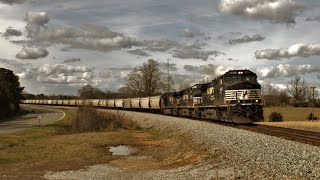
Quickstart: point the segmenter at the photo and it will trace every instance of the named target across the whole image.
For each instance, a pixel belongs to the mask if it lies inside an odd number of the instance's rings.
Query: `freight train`
[[[91,106],[103,108],[142,111],[156,112],[168,115],[209,119],[231,123],[243,124],[263,121],[263,105],[261,93],[261,85],[258,83],[256,74],[249,70],[231,70],[209,82],[210,83],[197,84],[184,90],[175,92],[168,92],[158,96],[120,99],[85,99],[63,100],[25,100],[24,103],[29,104],[55,105],[68,106]]]

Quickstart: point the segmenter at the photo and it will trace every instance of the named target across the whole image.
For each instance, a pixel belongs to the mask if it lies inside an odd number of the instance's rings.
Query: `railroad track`
[[[271,126],[267,125],[256,124],[250,125],[237,125],[230,123],[231,124],[226,124],[226,123],[209,120],[202,119],[189,117],[179,117],[182,118],[189,118],[187,119],[206,121],[211,123],[215,123],[221,125],[230,126],[232,127],[250,131],[269,135],[279,137],[290,140],[308,144],[316,146],[320,146],[320,133],[308,131],[299,130],[287,128]],[[156,113],[151,113],[154,114]]]
[[[286,139],[308,144],[316,146],[320,146],[320,133],[308,131],[279,127],[272,126],[266,125],[257,124],[249,126],[244,125],[240,125],[236,126],[238,128],[254,132],[256,132],[279,137]]]

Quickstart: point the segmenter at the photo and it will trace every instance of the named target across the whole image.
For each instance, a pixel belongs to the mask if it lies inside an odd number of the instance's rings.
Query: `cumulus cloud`
[[[320,44],[295,44],[287,48],[275,49],[271,49],[259,50],[255,52],[255,55],[256,59],[264,59],[275,60],[279,60],[282,58],[302,57],[307,57],[315,55],[320,55]]]
[[[42,48],[40,48],[36,50],[27,48],[23,48],[16,56],[16,58],[23,59],[35,59],[42,58],[46,57],[49,53],[46,49]]]
[[[25,2],[25,0],[0,0],[0,3],[7,4],[11,4],[9,5],[16,4],[21,4]]]
[[[233,44],[246,43],[256,41],[262,41],[266,38],[260,35],[256,34],[257,35],[254,35],[251,37],[247,35],[243,36],[244,37],[229,40],[229,44]]]
[[[22,34],[22,32],[20,30],[14,29],[12,27],[8,27],[10,28],[7,28],[5,33],[3,34],[5,37],[14,36],[21,36]]]
[[[195,35],[196,34],[189,29],[187,28],[182,30],[181,29],[180,34],[181,36],[189,38],[193,38]]]
[[[184,67],[185,71],[193,73],[198,73],[198,74],[214,76],[218,76],[222,74],[228,70],[226,68],[222,66],[218,66],[213,64],[209,64],[207,65],[202,65],[198,66],[190,65],[184,65]]]
[[[40,12],[30,11],[26,13],[25,18],[24,20],[28,23],[27,24],[25,28],[27,33],[27,37],[32,38],[36,37],[39,33],[41,29],[41,28],[45,28],[45,26],[50,20],[50,18],[47,12]]]
[[[108,79],[112,78],[113,79],[118,79],[116,80],[121,81],[123,82],[127,79],[128,75],[133,69],[134,68],[128,67],[125,67],[121,68],[108,68],[103,71],[99,73],[99,77],[101,78]]]
[[[135,45],[139,45],[139,42],[132,38],[124,36],[123,34],[112,31],[106,27],[102,26],[94,25],[87,24],[80,27],[81,28],[67,27],[50,27],[45,30],[38,33],[33,39],[33,43],[38,43],[61,44],[66,44],[70,46],[69,48],[78,48],[94,50],[107,51],[124,48],[129,48]]]
[[[165,72],[167,72],[168,68],[168,63],[162,62],[160,62],[159,65],[161,70]],[[171,71],[177,71],[178,67],[177,69],[177,64],[173,63],[169,63],[169,71],[173,72]]]
[[[182,44],[175,41],[174,41],[167,39],[160,39],[156,40],[146,40],[143,42],[143,46],[145,46],[145,49],[148,50],[152,51],[165,52],[169,50],[174,48],[183,46]],[[194,48],[200,48],[198,46]]]
[[[258,76],[260,79],[264,79],[280,77],[293,77],[298,75],[311,73],[320,72],[320,66],[311,65],[307,64],[303,65],[295,65],[285,64],[281,64],[275,67],[268,67],[258,68],[257,71]]]
[[[23,79],[35,79],[39,82],[43,83],[58,84],[79,85],[83,85],[95,83],[94,82],[93,77],[94,79],[94,68],[90,67],[82,66],[71,66],[63,64],[46,64],[36,68],[27,68],[22,72],[18,73],[18,76]]]
[[[45,64],[38,69],[38,75],[37,80],[40,82],[46,83],[65,84],[79,84],[79,83],[83,84],[90,83],[93,78],[94,78],[94,74],[93,72],[94,68],[90,67],[82,66],[70,66],[63,64],[56,64],[52,65],[48,64]]]
[[[273,22],[280,23],[285,23],[290,24],[295,23],[295,16],[297,12],[300,8],[294,0],[220,0],[219,7],[219,11],[223,13],[228,14],[250,17],[254,19],[261,20],[269,20]]]
[[[30,11],[26,13],[25,17],[25,21],[29,24],[35,24],[41,26],[45,26],[50,20],[50,18],[47,12],[40,12]]]
[[[134,49],[136,50],[131,50],[127,51],[128,53],[136,55],[142,56],[146,57],[151,55],[149,54],[144,51],[140,49]]]
[[[318,17],[310,18],[310,17],[305,19],[305,21],[309,22],[313,21],[317,21],[320,22],[320,16],[316,16]]]
[[[65,60],[61,63],[65,64],[70,63],[80,62],[82,60],[79,58],[70,58]]]
[[[8,68],[14,71],[15,72],[21,72],[25,70],[25,68],[30,66],[30,63],[20,62],[16,60],[12,60],[4,59],[0,58],[0,63],[2,67]]]
[[[238,59],[236,59],[229,57],[231,58],[227,58],[226,60],[231,61],[238,61]]]
[[[29,44],[35,45],[62,44],[69,46],[63,50],[67,50],[73,48],[79,48],[84,49],[105,51],[118,50],[125,48],[140,47],[140,49],[131,50],[127,51],[132,54],[143,56],[150,55],[144,51],[162,52],[175,51],[174,57],[183,58],[189,58],[202,59],[206,60],[208,56],[212,54],[216,54],[216,51],[203,51],[202,49],[206,44],[197,42],[191,43],[183,42],[179,42],[167,39],[163,39],[149,40],[139,41],[133,38],[128,37],[120,33],[112,31],[108,28],[103,26],[86,24],[78,28],[74,27],[49,27],[43,31],[39,31],[29,42]]]
[[[223,54],[222,52],[214,51],[201,51],[193,49],[185,48],[183,49],[175,50],[172,56],[175,57],[182,59],[200,59],[206,61],[210,57],[208,56],[212,55],[216,57],[219,55]]]

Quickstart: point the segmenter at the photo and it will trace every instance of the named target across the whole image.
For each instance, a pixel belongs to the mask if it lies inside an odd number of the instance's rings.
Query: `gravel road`
[[[210,152],[214,152],[221,151],[224,161],[218,162],[210,158],[206,161],[195,165],[190,165],[168,170],[130,171],[118,168],[108,164],[92,166],[78,171],[49,172],[44,176],[49,179],[211,179],[218,178],[231,179],[235,178],[242,179],[320,179],[320,148],[309,145],[265,135],[225,126],[223,126],[203,121],[197,121],[181,118],[137,112],[129,112],[123,111],[125,115],[130,117],[144,128],[148,128],[165,133],[178,134],[185,134],[190,136],[192,140],[207,146]]]
[[[29,110],[33,109],[35,112],[27,114],[27,115],[20,117],[14,118],[9,121],[4,122],[0,123],[0,134],[6,134],[24,130],[37,127],[39,126],[39,121],[40,119],[40,124],[41,126],[49,124],[59,120],[63,117],[64,117],[64,112],[60,110],[56,109],[54,109],[51,107],[46,106],[28,105],[22,105],[23,109]]]

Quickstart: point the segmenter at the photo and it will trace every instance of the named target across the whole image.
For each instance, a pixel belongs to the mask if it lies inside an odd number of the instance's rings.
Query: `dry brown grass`
[[[75,110],[65,110],[66,114],[64,119],[53,124],[12,134],[4,135],[0,135],[0,179],[40,179],[48,171],[77,170],[91,165],[109,163],[128,169],[136,170],[151,169],[165,169],[183,165],[196,163],[208,157],[206,149],[193,143],[190,139],[183,136],[177,137],[161,132],[154,132],[150,129],[137,131],[134,123],[129,120],[123,122],[122,128],[116,131],[101,131],[86,133],[74,133],[70,131],[71,122],[75,114]],[[124,161],[122,157],[114,156],[108,151],[108,146],[129,145],[138,148],[137,156],[153,157],[150,159],[135,159]]]
[[[96,109],[91,107],[85,106],[78,108],[71,122],[71,127],[70,127],[72,132],[84,132],[105,131],[115,131],[119,129],[135,130],[139,130],[139,126],[134,122],[130,119],[124,116],[124,114],[119,112],[113,113],[109,111],[99,111]]]
[[[303,121],[297,122],[299,121],[294,121],[288,122],[289,121],[285,122],[261,122],[258,124],[263,124],[268,125],[280,127],[290,128],[302,130],[317,132],[320,132],[320,121]]]
[[[264,113],[265,121],[269,121],[269,116],[271,113],[272,112],[277,112],[282,114],[284,119],[282,120],[287,121],[308,121],[307,118],[309,115],[309,114],[313,112],[313,108],[308,107],[304,108],[306,107],[265,107],[264,109]],[[315,116],[319,118],[320,118],[320,108],[314,108]]]
[[[296,129],[305,130],[309,131],[320,132],[320,121],[309,121],[307,118],[312,111],[313,113],[313,108],[295,107],[266,107],[265,106],[264,111],[265,122],[261,122],[258,124],[263,124],[281,127],[291,128]],[[284,122],[269,122],[269,116],[272,112],[277,112],[282,114],[284,118],[283,117]],[[320,108],[314,108],[315,116],[319,118],[320,116]]]

